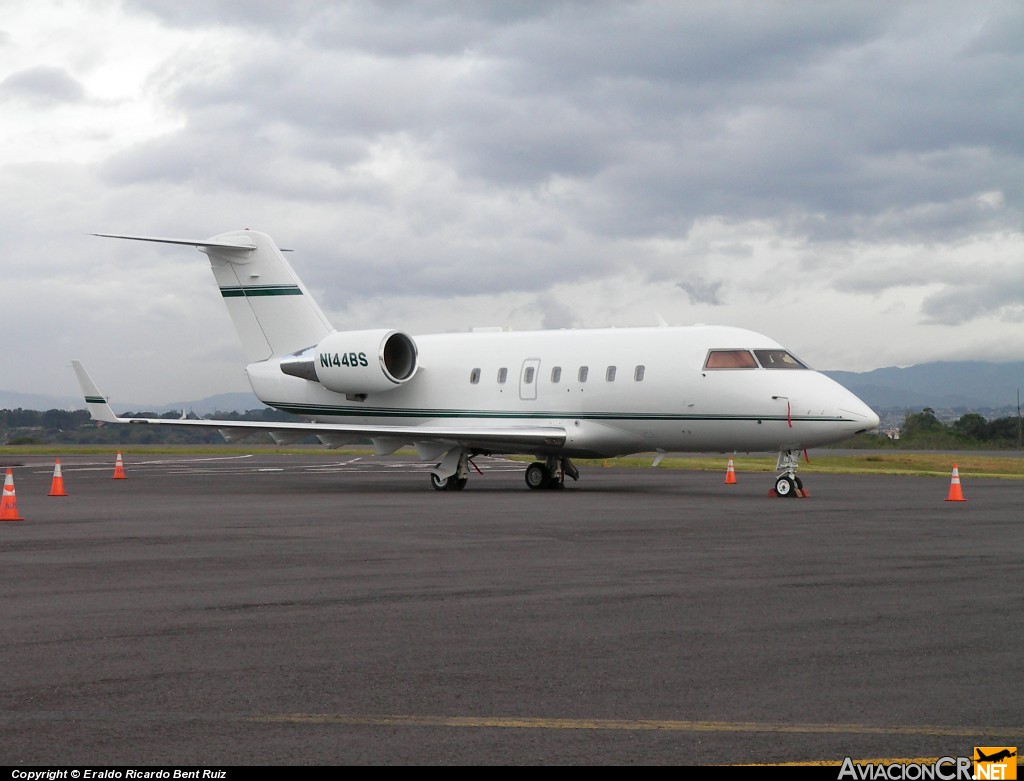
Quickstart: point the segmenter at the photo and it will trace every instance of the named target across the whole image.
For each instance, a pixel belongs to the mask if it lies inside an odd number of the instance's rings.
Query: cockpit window
[[[732,349],[713,349],[708,352],[704,369],[734,369],[757,368],[757,364],[748,350]]]
[[[761,366],[767,369],[806,369],[809,368],[785,350],[775,349],[762,349],[754,351]]]

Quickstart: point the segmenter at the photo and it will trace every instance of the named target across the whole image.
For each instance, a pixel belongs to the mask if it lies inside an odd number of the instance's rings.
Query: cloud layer
[[[858,370],[954,358],[1024,359],[1022,248],[1024,9],[1018,3],[466,3],[84,2],[15,2],[0,26],[0,102],[7,137],[0,150],[6,303],[0,310],[12,357],[0,385],[18,391],[75,393],[66,359],[79,356],[120,399],[159,402],[245,387],[240,351],[201,254],[87,238],[92,231],[202,237],[247,226],[273,234],[338,327],[390,326],[416,332],[496,325],[524,328],[718,322],[754,328],[777,338],[817,368]]]

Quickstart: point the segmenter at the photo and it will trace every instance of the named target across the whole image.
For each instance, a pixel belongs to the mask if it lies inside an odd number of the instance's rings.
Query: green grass
[[[1005,454],[977,453],[972,451],[938,452],[861,451],[836,455],[822,450],[820,456],[812,451],[809,463],[801,460],[800,474],[878,474],[882,475],[949,476],[955,463],[961,474],[973,477],[1024,479],[1024,453],[1007,450]],[[351,454],[372,455],[372,449],[355,447],[330,451],[318,446],[277,447],[273,445],[23,445],[19,446],[0,446],[0,456],[37,456],[114,455],[119,449],[126,458],[135,455],[243,455],[257,453],[263,455],[310,455]],[[665,456],[657,468],[725,472],[729,455]],[[738,473],[775,472],[775,455],[737,455],[732,457]],[[576,460],[577,465],[584,468],[608,466],[650,468],[655,458],[653,454],[610,459]],[[515,460],[527,462],[535,460],[528,456],[514,456]],[[401,455],[415,455],[412,450],[402,450]]]

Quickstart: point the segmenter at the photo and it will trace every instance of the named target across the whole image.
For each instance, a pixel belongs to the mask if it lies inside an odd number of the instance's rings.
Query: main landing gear
[[[469,452],[463,448],[455,447],[447,453],[441,463],[437,464],[430,474],[431,483],[434,489],[440,491],[462,491],[468,483],[469,475],[469,468],[471,464]]]
[[[564,481],[566,474],[574,480],[579,480],[579,472],[569,459],[565,458],[561,459],[550,455],[544,462],[534,462],[527,467],[525,474],[526,485],[531,489],[564,489]]]
[[[804,488],[801,479],[795,475],[799,462],[799,452],[787,450],[779,453],[776,469],[782,473],[776,479],[774,488],[769,492],[771,496],[800,498],[810,496]]]
[[[463,490],[468,482],[468,477],[457,478],[454,476],[446,478],[440,478],[431,472],[431,483],[435,490]]]
[[[471,460],[471,456],[480,454],[480,451],[470,452],[463,448],[456,447],[446,453],[443,459],[430,473],[431,484],[436,491],[462,491],[468,483],[470,465],[480,473],[479,469]],[[525,474],[526,485],[532,489],[548,488],[559,489],[564,488],[564,480],[567,475],[574,480],[579,480],[579,472],[569,459],[549,456],[542,462],[534,462],[527,467]]]

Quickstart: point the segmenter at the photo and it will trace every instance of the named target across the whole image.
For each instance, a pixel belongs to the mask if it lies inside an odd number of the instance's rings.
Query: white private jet
[[[245,229],[198,241],[95,233],[99,236],[193,246],[205,253],[248,358],[247,374],[255,395],[268,406],[307,418],[293,423],[117,417],[78,360],[73,363],[92,418],[111,423],[215,427],[228,441],[265,431],[280,445],[314,435],[329,448],[371,441],[378,455],[390,454],[411,443],[422,460],[437,462],[430,475],[435,490],[462,490],[468,482],[473,457],[482,454],[529,454],[539,459],[525,469],[526,484],[533,489],[564,487],[565,475],[579,479],[571,458],[605,458],[644,452],[686,452],[780,451],[773,493],[784,497],[805,495],[796,473],[801,450],[846,439],[879,426],[879,417],[858,398],[831,379],[807,367],[773,339],[748,330],[716,326],[662,327],[510,332],[493,329],[414,336],[389,328],[347,331],[335,330],[271,238],[266,234]]]

